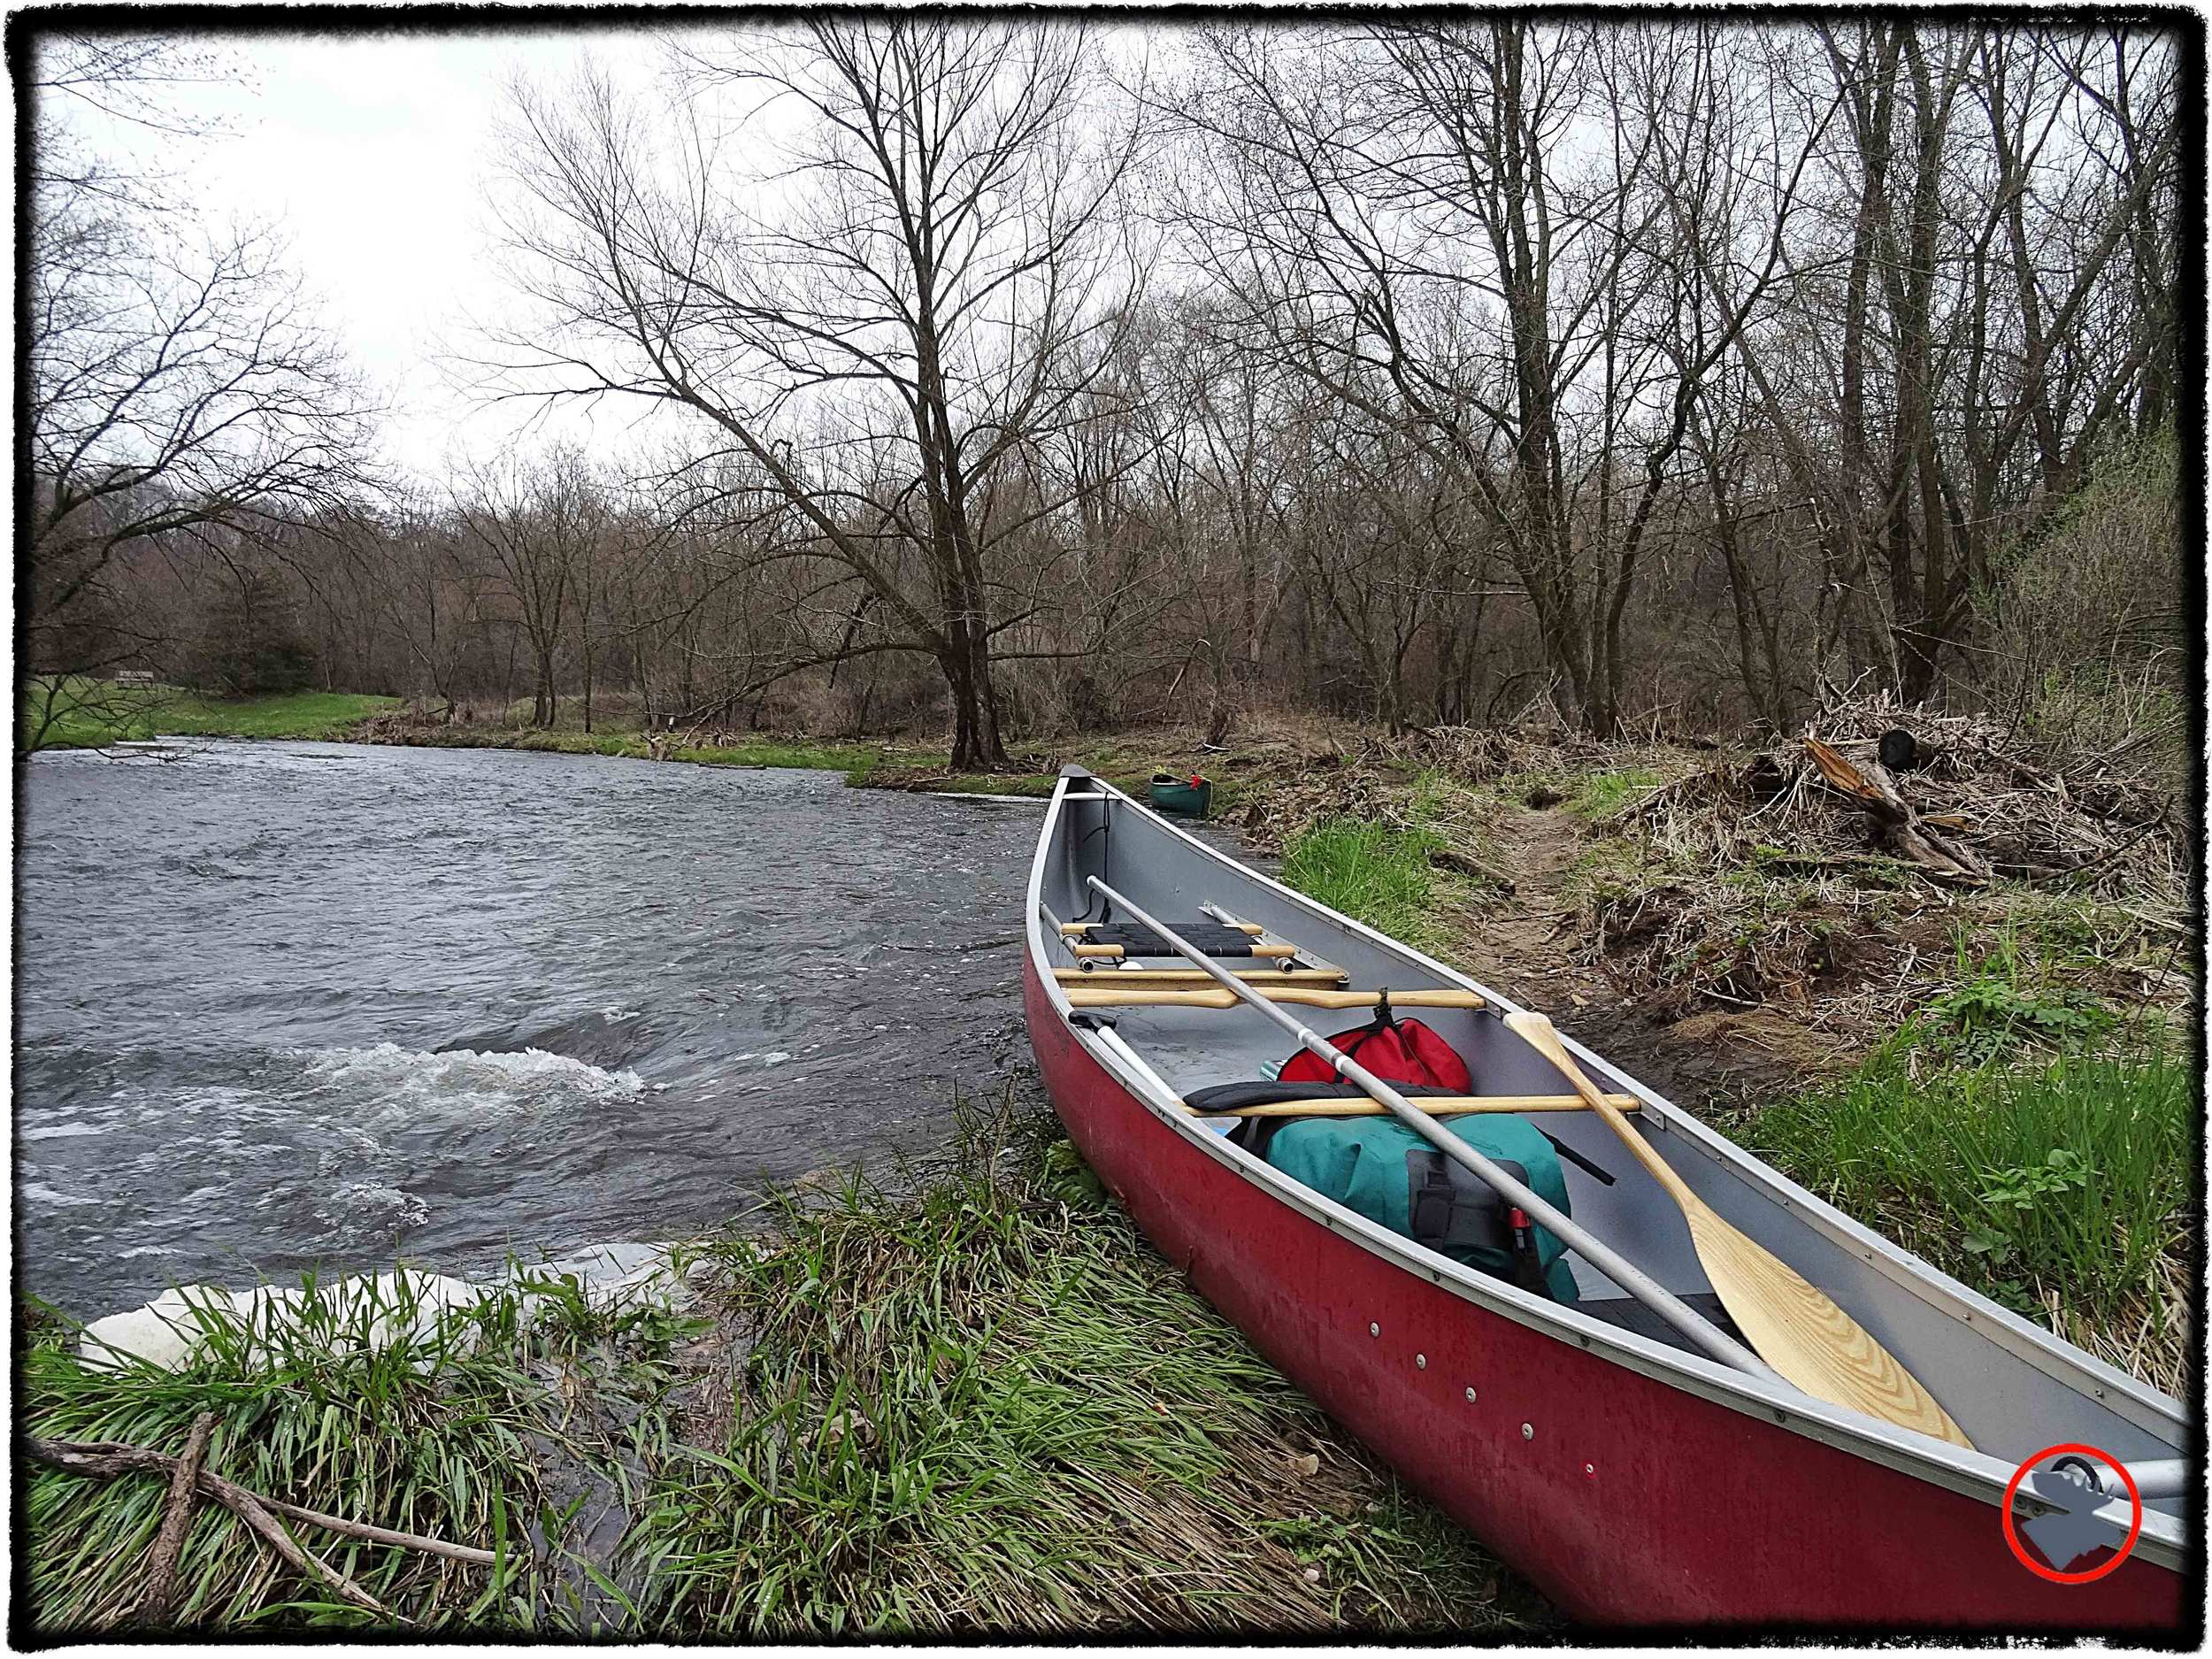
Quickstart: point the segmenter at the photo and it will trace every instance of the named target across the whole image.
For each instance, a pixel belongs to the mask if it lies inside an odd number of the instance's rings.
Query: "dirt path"
[[[1624,995],[1590,958],[1572,879],[1588,836],[1584,822],[1563,809],[1515,806],[1491,824],[1482,849],[1485,862],[1514,882],[1510,895],[1486,887],[1448,913],[1446,957],[1477,979],[1548,1015],[1556,1024],[1686,1108],[1701,1111],[1734,1108],[1802,1084],[1824,1069],[1829,1052],[1796,1022],[1771,1010],[1701,1013],[1668,1023]]]

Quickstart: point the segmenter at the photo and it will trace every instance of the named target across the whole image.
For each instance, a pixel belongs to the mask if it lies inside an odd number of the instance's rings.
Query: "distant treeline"
[[[485,357],[508,389],[655,402],[654,449],[620,464],[558,447],[468,469],[435,492],[389,485],[340,359],[250,244],[175,260],[57,127],[37,129],[25,672],[97,674],[131,667],[228,690],[303,683],[558,714],[856,732],[949,727],[962,763],[1000,758],[1009,733],[1195,716],[1222,729],[1259,702],[1417,725],[1514,718],[1539,706],[1587,731],[1790,726],[1831,686],[1859,682],[2073,725],[2177,721],[2186,668],[2175,431],[2196,431],[2174,296],[2195,290],[2203,229],[2177,112],[2198,42],[2155,28],[1870,16],[1754,25],[1703,18],[1163,27],[1142,71],[1076,28],[992,19],[835,20],[678,50],[687,96],[674,112],[634,107],[602,81],[518,95],[498,210],[522,291]],[[787,106],[749,147],[685,142],[765,89]],[[732,211],[752,175],[780,167],[807,182]],[[169,270],[123,296],[119,271]]]

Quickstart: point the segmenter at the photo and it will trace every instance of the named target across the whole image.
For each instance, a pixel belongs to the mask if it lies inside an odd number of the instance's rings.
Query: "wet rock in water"
[[[248,1367],[273,1364],[291,1339],[303,1337],[334,1346],[342,1335],[357,1336],[365,1352],[380,1352],[399,1340],[421,1340],[436,1334],[442,1321],[476,1304],[487,1293],[484,1287],[460,1279],[403,1271],[338,1280],[316,1291],[265,1286],[237,1292],[205,1286],[172,1288],[139,1309],[108,1316],[88,1325],[79,1344],[80,1357],[89,1366],[119,1366],[139,1361],[162,1370],[176,1371],[194,1362],[209,1344],[211,1326],[237,1331],[244,1337],[243,1357]]]
[[[541,1265],[521,1264],[509,1279],[487,1284],[405,1269],[336,1279],[314,1290],[265,1286],[235,1292],[208,1285],[169,1289],[143,1307],[90,1322],[79,1340],[79,1356],[88,1366],[112,1367],[142,1363],[166,1371],[182,1370],[207,1348],[211,1326],[242,1333],[243,1363],[249,1369],[272,1366],[296,1341],[321,1349],[357,1348],[373,1355],[398,1343],[446,1343],[460,1353],[472,1348],[480,1333],[460,1317],[490,1296],[519,1291],[523,1317],[534,1319],[549,1302],[608,1310],[626,1299],[679,1302],[689,1295],[663,1246],[614,1243]]]

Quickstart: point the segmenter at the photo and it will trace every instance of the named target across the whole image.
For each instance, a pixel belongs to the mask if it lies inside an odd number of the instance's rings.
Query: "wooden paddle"
[[[1592,1084],[1565,1049],[1551,1023],[1540,1013],[1524,1011],[1505,1016],[1505,1025],[1553,1064],[1587,1104],[1603,1118],[1684,1213],[1701,1263],[1726,1310],[1753,1349],[1786,1380],[1816,1398],[1973,1449],[1971,1443],[1947,1414],[1908,1371],[1824,1293],[1713,1211]]]
[[[1141,1005],[1230,1009],[1240,1005],[1236,993],[1225,989],[1187,991],[1116,987],[1110,975],[1093,976],[1103,983],[1063,986],[1071,1003],[1079,1007],[1136,1006]],[[1271,1002],[1331,1009],[1374,1009],[1378,1004],[1380,992],[1335,990],[1263,983],[1250,987]],[[1486,1005],[1481,996],[1467,991],[1440,989],[1387,993],[1392,1008],[1478,1009]]]

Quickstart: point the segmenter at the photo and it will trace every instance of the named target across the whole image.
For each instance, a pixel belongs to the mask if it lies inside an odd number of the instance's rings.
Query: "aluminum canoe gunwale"
[[[1072,781],[1103,793],[1113,809],[1133,811],[1245,882],[1256,883],[1294,906],[1481,996],[1502,1012],[1520,1006],[1465,975],[1234,860],[1091,774],[1071,768],[1064,772],[1047,811],[1032,864],[1024,926],[1032,972],[1064,1025],[1087,1055],[1147,1112],[1236,1177],[1393,1264],[1487,1310],[1675,1387],[2000,1509],[2012,1463],[1850,1412],[1549,1302],[1429,1251],[1305,1187],[1208,1129],[1084,1028],[1053,972],[1043,926],[1047,856],[1056,843],[1063,799]],[[1990,1302],[1795,1185],[1563,1033],[1568,1048],[1615,1078],[1672,1133],[1681,1133],[1722,1169],[1869,1263],[1885,1276],[2070,1388],[2090,1381],[2101,1402],[2150,1432],[2186,1443],[2190,1425],[2177,1402]],[[2146,1507],[2137,1552],[2170,1570],[2183,1565],[2183,1519]],[[2124,1530],[2129,1523],[2129,1505],[2119,1500],[2099,1513]]]

